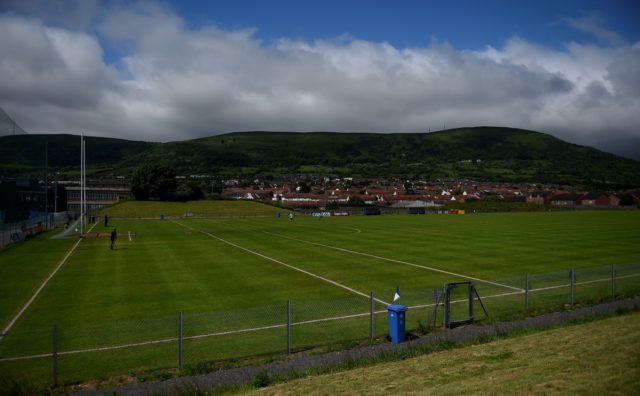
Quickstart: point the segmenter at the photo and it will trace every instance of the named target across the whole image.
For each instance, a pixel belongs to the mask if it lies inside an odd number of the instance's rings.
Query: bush
[[[273,383],[273,379],[272,378],[266,371],[262,371],[255,376],[252,382],[252,386],[256,388],[260,388],[268,386]]]

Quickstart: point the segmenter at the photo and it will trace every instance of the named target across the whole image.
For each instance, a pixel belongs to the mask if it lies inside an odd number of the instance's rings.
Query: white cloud
[[[474,125],[502,125],[546,131],[573,142],[595,145],[629,155],[631,147],[640,149],[640,45],[605,46],[570,43],[560,50],[540,46],[514,36],[501,48],[489,47],[480,51],[461,51],[442,43],[420,48],[398,49],[387,43],[374,43],[347,37],[309,42],[285,38],[270,45],[258,40],[251,29],[230,31],[211,26],[192,30],[175,13],[154,3],[137,3],[127,8],[105,9],[97,35],[71,29],[53,28],[40,21],[9,14],[0,15],[0,50],[5,55],[0,60],[0,104],[26,129],[35,132],[76,132],[144,140],[177,140],[239,130],[354,131],[413,132]],[[127,49],[127,55],[117,63],[117,70],[103,61],[104,42]]]
[[[592,35],[604,43],[615,46],[624,45],[625,41],[620,35],[613,31],[606,28],[603,24],[602,19],[598,13],[592,12],[580,18],[564,18],[567,25],[579,31]]]

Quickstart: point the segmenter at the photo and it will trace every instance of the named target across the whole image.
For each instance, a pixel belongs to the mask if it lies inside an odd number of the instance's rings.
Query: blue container
[[[405,315],[406,316],[407,307],[402,305],[394,305],[396,304],[387,306],[389,322],[389,334],[392,342],[397,344],[403,342],[405,339],[406,333],[405,329],[406,321]]]

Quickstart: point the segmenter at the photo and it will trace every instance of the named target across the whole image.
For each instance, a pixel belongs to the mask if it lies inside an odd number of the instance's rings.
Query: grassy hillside
[[[52,169],[78,171],[80,166],[80,137],[76,135],[62,134],[55,134],[51,135],[28,135],[6,136],[0,137],[0,173],[44,171],[46,146],[48,143],[48,159],[49,165]],[[122,161],[138,154],[154,146],[156,143],[97,137],[85,137],[87,166],[94,171],[106,168],[112,168]]]
[[[317,173],[367,177],[436,178],[467,178],[496,181],[635,186],[640,185],[640,162],[623,158],[587,147],[568,143],[543,133],[516,129],[491,127],[456,129],[433,133],[411,134],[250,132],[234,133],[186,141],[157,144],[93,138],[88,143],[88,164],[96,168],[113,168],[124,174],[143,163],[156,163],[165,164],[184,174],[197,173],[236,175],[251,175],[257,173]],[[44,147],[43,137],[27,136],[0,138],[1,155],[0,172],[12,170],[42,167]],[[79,146],[69,142],[62,153],[57,151],[61,145],[50,143],[50,165],[55,166],[74,166]],[[65,135],[56,135],[57,139],[78,139]]]
[[[570,144],[546,134],[530,131],[505,128],[481,127],[457,129],[435,133],[420,134],[290,133],[258,132],[229,134],[184,142],[159,145],[141,155],[142,161],[166,162],[176,169],[206,171],[244,168],[248,172],[272,172],[331,173],[369,177],[446,178],[472,178],[484,180],[603,184],[610,183],[636,185],[640,183],[640,162],[622,158],[587,147]]]
[[[306,378],[253,391],[253,395],[302,395],[349,394],[386,395],[391,393],[404,394],[436,394],[440,395],[485,394],[631,394],[636,392],[640,383],[640,312],[597,321],[469,347],[439,352],[410,359],[332,374]]]

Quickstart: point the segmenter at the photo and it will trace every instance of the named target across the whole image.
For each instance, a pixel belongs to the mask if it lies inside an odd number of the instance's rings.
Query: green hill
[[[87,138],[87,160],[90,166],[126,173],[143,163],[157,163],[169,165],[179,173],[189,174],[196,173],[235,175],[262,173],[314,173],[369,177],[435,178],[468,178],[499,181],[638,186],[640,182],[640,162],[620,157],[591,148],[568,143],[547,134],[526,130],[492,127],[478,127],[456,129],[432,133],[408,134],[339,133],[241,132],[185,141],[164,143],[150,143],[100,138]],[[0,137],[0,172],[41,167],[44,139],[78,139],[67,135],[27,135]],[[77,167],[78,144],[62,147],[65,154],[53,153],[59,146],[50,144],[50,167]],[[21,148],[16,152],[10,147],[16,144]]]
[[[46,146],[48,143],[48,158],[49,168],[66,171],[70,170],[79,172],[80,162],[80,136],[65,134],[39,135],[30,135],[7,136],[0,137],[0,175],[36,172],[41,172],[44,167]],[[87,166],[94,171],[106,168],[113,168],[126,159],[139,154],[155,145],[156,143],[97,137],[85,137],[86,155]]]

